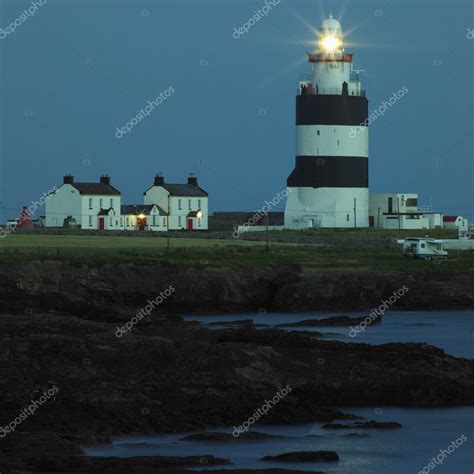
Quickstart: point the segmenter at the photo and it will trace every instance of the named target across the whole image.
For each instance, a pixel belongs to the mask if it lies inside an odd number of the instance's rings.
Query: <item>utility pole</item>
[[[269,220],[268,211],[265,213],[266,217],[266,250],[268,253],[269,249]]]
[[[400,201],[398,195],[397,198],[397,205],[398,221],[398,226],[399,232],[401,229],[400,212]]]
[[[356,215],[357,207],[357,202],[355,197],[354,199],[354,228],[357,228],[357,223],[356,219],[357,219]]]

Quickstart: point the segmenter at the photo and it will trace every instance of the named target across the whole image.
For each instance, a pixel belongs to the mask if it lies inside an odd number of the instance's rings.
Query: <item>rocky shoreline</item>
[[[156,263],[145,264],[93,263],[84,258],[83,263],[71,263],[66,260],[49,260],[4,264],[0,265],[0,313],[34,311],[48,312],[53,309],[86,317],[101,316],[104,306],[116,312],[132,311],[143,307],[171,285],[176,289],[172,298],[167,299],[159,306],[168,312],[202,314],[259,312],[349,311],[375,308],[405,286],[409,289],[392,307],[401,310],[474,309],[474,289],[472,285],[474,270],[445,270],[441,268],[404,271],[379,271],[374,269],[354,268],[318,271],[304,269],[298,265],[259,269],[226,267],[164,265]]]
[[[230,312],[262,308],[283,310],[292,306],[283,296],[299,294],[297,309],[334,309],[336,305],[361,309],[361,294],[356,302],[349,299],[363,287],[373,305],[410,279],[410,275],[386,274],[383,280],[376,272],[368,272],[364,280],[356,274],[324,272],[316,277],[325,285],[315,285],[315,276],[291,268],[245,275],[232,270],[169,269],[126,266],[72,266],[64,262],[32,263],[0,269],[0,386],[3,428],[18,417],[24,409],[55,385],[59,391],[8,433],[0,430],[0,472],[170,472],[185,472],[189,463],[208,464],[223,462],[204,453],[196,459],[174,458],[92,458],[85,456],[82,446],[106,443],[114,436],[203,431],[222,426],[238,426],[283,387],[290,386],[292,391],[265,415],[265,423],[296,423],[347,424],[352,429],[357,418],[338,409],[344,406],[387,406],[428,407],[474,405],[474,361],[449,356],[439,349],[425,344],[388,344],[377,346],[320,340],[312,333],[249,325],[219,329],[185,321],[179,314],[183,310],[210,308],[215,298],[215,310]],[[116,328],[172,283],[176,293],[121,337],[116,337]],[[449,289],[458,279],[452,275],[450,283],[437,279],[445,295],[451,291],[455,306],[469,307],[469,288]],[[335,283],[335,279],[347,278],[347,293],[343,302]],[[412,289],[421,282],[411,274],[415,281],[400,306],[415,300]],[[331,281],[335,291],[322,297]],[[428,301],[428,294],[421,293],[421,301]],[[270,469],[263,472],[297,472]]]
[[[215,330],[157,312],[150,321],[143,321],[122,338],[115,337],[115,323],[92,321],[66,314],[0,315],[2,420],[14,420],[18,413],[41,393],[54,385],[59,389],[55,396],[0,441],[0,454],[3,470],[15,468],[41,472],[82,472],[113,461],[82,457],[81,446],[106,440],[111,436],[191,431],[242,424],[265,400],[270,400],[281,387],[290,386],[292,391],[265,415],[265,423],[331,422],[356,419],[338,410],[338,406],[391,405],[417,407],[453,406],[474,404],[474,361],[449,356],[439,349],[423,344],[390,344],[375,346],[318,340],[312,334],[248,326]],[[136,463],[159,463],[159,459],[139,459]],[[106,319],[118,317],[112,313]]]

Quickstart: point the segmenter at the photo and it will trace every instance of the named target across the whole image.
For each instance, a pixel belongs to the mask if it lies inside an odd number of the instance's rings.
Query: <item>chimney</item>
[[[188,178],[188,185],[191,185],[196,187],[198,186],[198,182],[197,177],[195,173],[190,173],[189,177]]]
[[[160,173],[156,175],[154,179],[154,186],[162,186],[164,183],[164,177],[162,173]]]
[[[100,183],[103,184],[110,185],[110,177],[106,175],[104,175],[100,177]]]
[[[63,183],[66,184],[73,184],[74,182],[74,177],[71,175],[65,175],[63,179]]]

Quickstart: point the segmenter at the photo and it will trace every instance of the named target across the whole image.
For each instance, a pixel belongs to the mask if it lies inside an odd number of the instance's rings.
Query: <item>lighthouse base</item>
[[[364,228],[369,227],[368,211],[369,207],[369,192],[367,188],[324,188],[302,187],[288,187],[288,195],[284,218],[285,228],[290,229],[329,228]]]

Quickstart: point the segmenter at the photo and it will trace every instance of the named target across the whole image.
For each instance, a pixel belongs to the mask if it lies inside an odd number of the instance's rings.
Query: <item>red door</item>
[[[187,230],[193,230],[193,220],[192,218],[188,218],[187,223]]]
[[[101,217],[99,219],[99,230],[104,230],[105,228],[105,218]]]
[[[137,218],[137,225],[139,230],[141,231],[145,230],[145,227],[147,222],[146,217],[142,217],[144,218]]]

